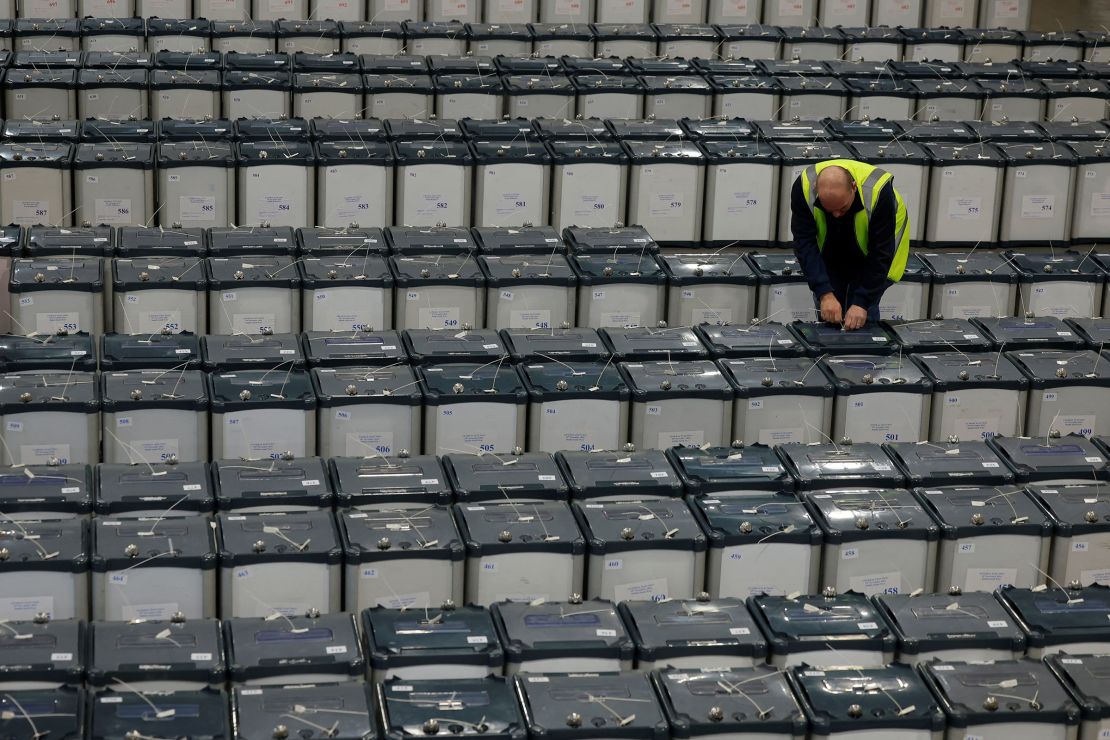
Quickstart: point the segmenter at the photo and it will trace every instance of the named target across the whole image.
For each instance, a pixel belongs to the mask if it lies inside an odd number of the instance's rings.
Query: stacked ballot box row
[[[1106,442],[1069,438],[994,438],[988,443],[791,445],[603,452],[449,454],[445,456],[226,459],[210,464],[182,462],[86,465],[59,462],[9,467],[4,472],[0,619],[29,619],[42,612],[57,618],[142,619],[245,617],[354,611],[370,607],[431,608],[441,604],[566,601],[576,595],[620,601],[690,600],[705,592],[714,598],[852,591],[867,595],[944,591],[989,592],[1003,586],[1042,590],[1105,586],[1110,578]]]

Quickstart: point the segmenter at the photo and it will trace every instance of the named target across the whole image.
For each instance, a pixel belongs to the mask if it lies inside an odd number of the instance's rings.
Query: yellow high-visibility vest
[[[847,171],[854,180],[864,207],[854,216],[854,228],[858,245],[864,255],[868,255],[870,216],[882,190],[889,185],[893,189],[893,174],[871,164],[847,159],[834,159],[810,165],[800,175],[804,197],[812,212],[816,223],[818,249],[823,250],[827,232],[826,213],[817,206],[816,180],[819,174],[825,167],[838,166]],[[908,212],[900,194],[895,188],[893,192],[896,203],[895,238],[896,249],[888,274],[890,281],[898,282],[903,276],[909,255],[910,241]]]

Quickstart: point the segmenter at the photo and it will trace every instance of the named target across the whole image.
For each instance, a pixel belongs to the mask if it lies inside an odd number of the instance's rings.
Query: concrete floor
[[[1033,0],[1030,24],[1033,30],[1057,30],[1096,29],[1110,27],[1110,0]]]

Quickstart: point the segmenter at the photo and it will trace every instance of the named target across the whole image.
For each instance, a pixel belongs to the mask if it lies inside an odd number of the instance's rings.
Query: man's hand
[[[856,305],[851,305],[848,309],[844,317],[843,328],[846,330],[856,330],[861,328],[867,323],[867,311]]]
[[[827,323],[834,324],[840,324],[842,320],[842,306],[833,293],[829,292],[824,294],[820,297],[819,312],[821,320]]]

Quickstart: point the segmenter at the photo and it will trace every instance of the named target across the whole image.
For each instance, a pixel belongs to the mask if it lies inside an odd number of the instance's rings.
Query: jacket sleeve
[[[877,304],[888,285],[888,274],[895,255],[896,248],[895,241],[896,203],[893,184],[879,192],[879,196],[869,222],[869,246],[865,272],[860,277],[860,284],[854,288],[848,303],[868,309]]]
[[[794,244],[794,253],[812,292],[820,296],[833,290],[817,241],[817,228],[813,214],[805,199],[800,177],[795,180],[791,194],[791,227]]]

